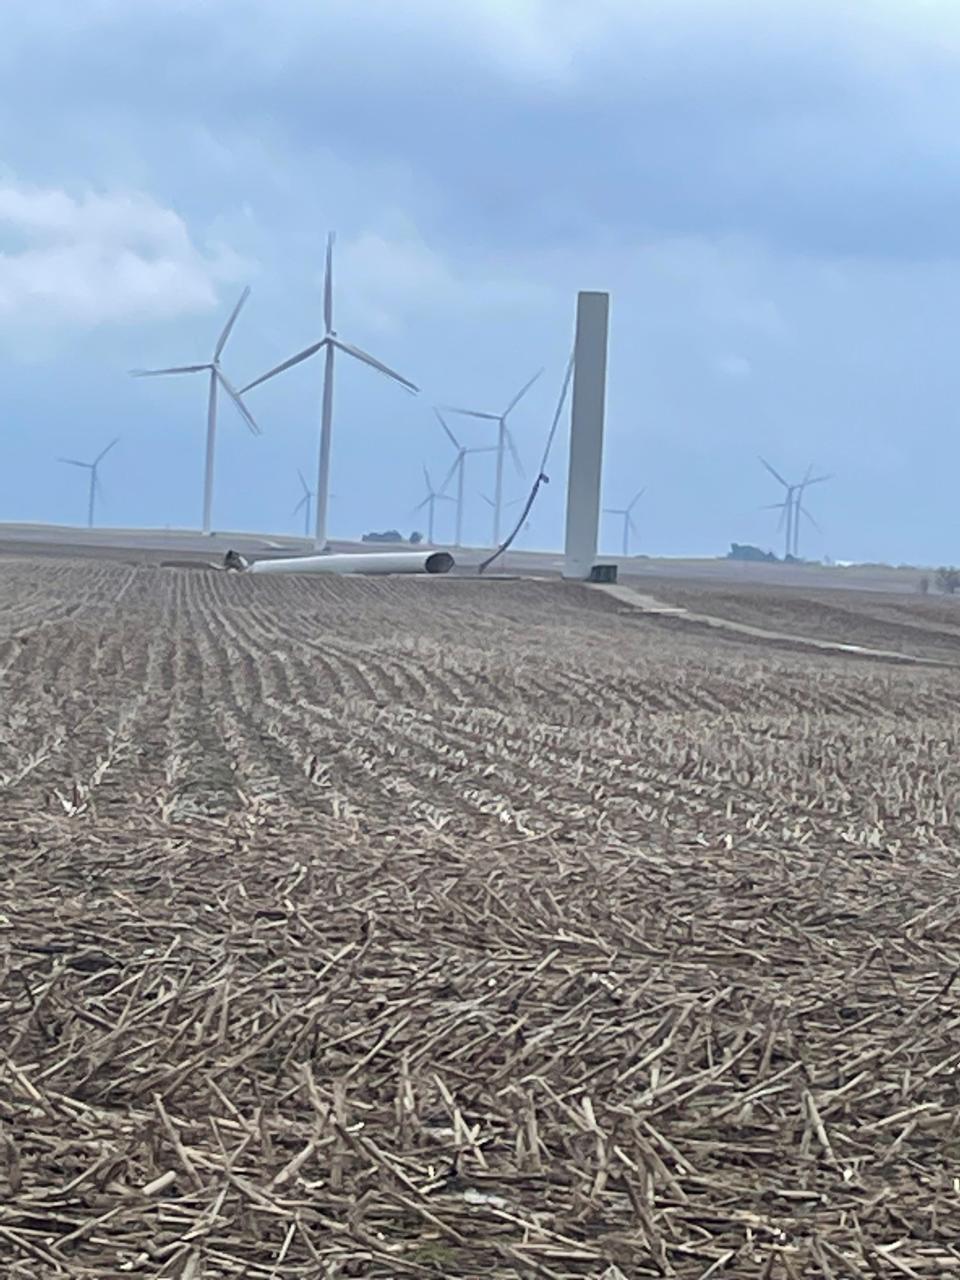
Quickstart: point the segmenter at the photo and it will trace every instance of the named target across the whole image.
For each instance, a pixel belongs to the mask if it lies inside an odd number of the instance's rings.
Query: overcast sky
[[[128,368],[203,360],[244,284],[254,290],[223,358],[228,374],[242,384],[322,334],[320,283],[325,232],[337,229],[335,324],[340,332],[422,386],[416,400],[366,367],[338,366],[331,531],[348,537],[374,527],[419,527],[423,461],[439,480],[454,457],[429,410],[444,401],[498,411],[539,366],[547,371],[515,415],[514,430],[529,475],[537,465],[570,348],[576,289],[610,289],[612,317],[604,502],[618,508],[644,484],[639,548],[652,554],[723,554],[733,539],[779,548],[775,513],[758,509],[781,496],[756,459],[761,452],[791,480],[813,463],[836,477],[809,494],[808,555],[931,563],[960,560],[955,478],[960,468],[960,138],[960,9],[953,0],[375,0],[9,0],[3,7],[0,199],[0,519],[82,522],[84,477],[55,458],[91,456],[117,434],[123,439],[104,465],[104,523],[197,526],[200,509],[206,386],[201,378],[131,380]],[[294,531],[299,468],[315,475],[321,366],[313,360],[249,394],[262,439],[224,406],[218,450],[215,528]],[[560,438],[549,469],[553,482],[535,511],[526,545],[560,544],[567,441]],[[469,484],[471,537],[487,533],[491,461],[478,457]],[[485,424],[463,424],[464,443],[487,444]],[[605,521],[602,545],[619,545],[614,521]]]

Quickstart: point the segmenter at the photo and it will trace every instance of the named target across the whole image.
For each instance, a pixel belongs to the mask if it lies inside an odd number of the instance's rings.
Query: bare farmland
[[[782,630],[808,637],[837,640],[960,663],[960,602],[955,597],[859,590],[853,591],[834,588],[784,587],[760,583],[739,583],[701,580],[695,582],[651,576],[626,579],[663,602],[750,625]]]
[[[0,564],[0,1273],[12,1277],[644,1277],[936,1277],[960,1272],[960,1065],[959,674],[778,650],[627,613],[602,595],[557,583],[250,579],[206,572],[19,559]]]

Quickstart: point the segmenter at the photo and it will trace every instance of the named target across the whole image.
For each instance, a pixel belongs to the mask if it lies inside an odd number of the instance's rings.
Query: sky
[[[506,496],[524,494],[538,466],[571,346],[577,289],[609,289],[612,309],[603,505],[622,508],[642,486],[635,550],[652,555],[723,555],[733,540],[778,549],[778,487],[757,461],[762,454],[791,482],[813,465],[833,478],[809,492],[802,550],[810,557],[929,564],[960,561],[954,478],[960,466],[960,137],[960,7],[950,0],[393,0],[3,0],[0,146],[0,520],[83,523],[86,476],[56,459],[92,457],[115,436],[121,440],[103,464],[103,524],[198,527],[207,393],[202,376],[137,380],[129,369],[204,361],[244,285],[253,290],[224,354],[224,370],[240,386],[322,335],[322,266],[326,232],[334,229],[336,330],[422,387],[415,398],[364,365],[337,365],[330,531],[340,537],[388,527],[424,528],[422,465],[439,485],[455,456],[431,413],[442,402],[499,412],[534,371],[545,370],[512,419],[525,477],[507,470]],[[310,360],[248,394],[263,436],[254,437],[227,403],[220,413],[213,525],[219,529],[297,532],[298,468],[314,483],[322,367]],[[523,544],[544,549],[561,545],[568,437],[560,431]],[[468,471],[466,533],[477,544],[489,539],[492,455],[477,455]],[[487,423],[451,420],[470,448],[491,443]],[[603,518],[601,547],[619,549],[617,518]],[[437,539],[452,536],[452,505],[438,511]]]

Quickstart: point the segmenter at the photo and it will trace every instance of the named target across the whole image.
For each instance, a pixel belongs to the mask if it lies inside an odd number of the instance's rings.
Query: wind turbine
[[[790,484],[761,456],[760,461],[767,471],[782,485],[785,491],[784,501],[780,503],[770,504],[761,509],[768,510],[780,510],[782,514],[777,528],[785,530],[785,544],[784,559],[799,558],[799,522],[801,513],[814,525],[814,520],[802,505],[803,492],[810,486],[831,479],[829,475],[811,477],[812,463],[801,482]]]
[[[523,476],[523,467],[507,422],[509,416],[543,372],[541,368],[521,389],[513,398],[501,414],[497,414],[450,406],[442,406],[446,411],[484,420],[498,423],[498,433],[496,475],[493,509],[493,543],[495,547],[499,545],[501,521],[503,506],[503,468],[505,451],[508,447],[519,475]]]
[[[118,442],[118,438],[115,438],[98,454],[92,462],[87,462],[70,458],[60,458],[59,461],[65,464],[88,470],[90,474],[88,506],[88,528],[94,528],[95,501],[98,491],[102,494],[102,489],[100,485],[98,471],[100,464],[106,456]]]
[[[761,465],[784,487],[785,497],[782,503],[766,505],[763,509],[769,510],[780,509],[782,514],[778,526],[778,531],[785,527],[785,541],[784,560],[788,559],[792,555],[794,511],[794,498],[796,486],[789,484],[764,458],[760,457]]]
[[[237,408],[251,432],[255,435],[261,434],[261,430],[242,400],[241,395],[227,378],[220,366],[220,358],[239,314],[251,290],[247,286],[241,294],[223,329],[217,342],[211,360],[204,363],[150,370],[132,370],[132,376],[146,377],[203,372],[209,372],[209,382],[206,449],[204,478],[202,530],[205,534],[210,533],[218,400],[218,390],[221,386]]]
[[[440,493],[444,493],[450,481],[456,474],[457,481],[455,547],[462,547],[462,530],[464,505],[465,462],[468,455],[495,452],[498,446],[489,446],[473,448],[467,448],[461,444],[448,425],[439,409],[434,408],[434,412],[444,431],[457,452],[457,456],[441,486]]]
[[[301,470],[298,469],[298,474],[303,491],[302,497],[293,510],[293,515],[297,514],[303,509],[305,513],[304,532],[305,538],[309,538],[310,534],[311,516],[311,507],[313,496],[313,492],[309,487]]]
[[[423,473],[428,495],[413,510],[418,512],[426,507],[428,511],[428,529],[427,540],[430,545],[434,545],[434,533],[435,509],[437,501],[455,501],[443,492],[444,484],[440,491],[435,491],[428,470],[424,464]]]
[[[626,508],[620,509],[604,509],[604,514],[621,516],[623,520],[622,545],[622,557],[629,557],[630,553],[629,546],[630,533],[639,534],[632,516],[632,512],[636,504],[645,492],[645,488],[641,488],[635,495]]]
[[[333,327],[333,255],[334,235],[330,233],[327,240],[324,283],[324,334],[322,338],[241,388],[241,395],[323,350],[325,355],[321,415],[321,429],[318,468],[315,538],[318,549],[322,549],[327,543],[326,531],[329,496],[329,477],[332,430],[334,377],[334,353],[338,350],[377,370],[397,382],[410,392],[418,393],[418,387],[361,349],[341,339]]]

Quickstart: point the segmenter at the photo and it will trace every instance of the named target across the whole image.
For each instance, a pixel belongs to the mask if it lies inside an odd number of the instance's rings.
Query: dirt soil
[[[960,661],[960,600],[948,596],[779,587],[674,579],[658,576],[654,578],[626,574],[622,580],[670,604],[752,625],[818,638],[856,644],[949,661]]]
[[[595,591],[561,582],[261,578],[100,562],[0,560],[0,1275],[7,1277],[311,1277],[756,1277],[939,1277],[960,1272],[960,829],[960,673],[764,647],[624,611]],[[832,606],[742,592],[728,604],[782,624],[843,625],[845,641],[954,644],[949,604],[911,600],[907,614],[865,597]]]

